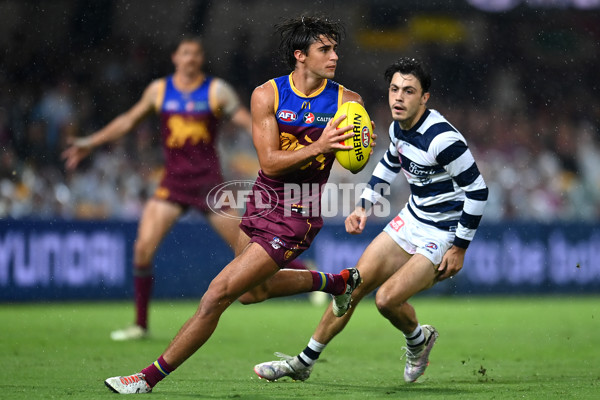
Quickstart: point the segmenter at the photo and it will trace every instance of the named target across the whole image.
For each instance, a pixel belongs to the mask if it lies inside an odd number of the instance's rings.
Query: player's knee
[[[394,310],[401,306],[402,302],[398,302],[396,298],[388,291],[382,288],[377,292],[375,299],[376,306],[379,312],[386,318],[393,314]]]
[[[256,287],[240,296],[239,302],[245,305],[258,303],[263,301],[268,298],[268,292],[265,288],[261,287]]]
[[[202,298],[197,314],[201,315],[205,317],[209,315],[216,315],[217,317],[223,313],[235,300],[230,297],[227,292],[214,287],[210,287],[206,292]]]
[[[258,303],[263,301],[266,299],[253,294],[255,293],[248,292],[241,296],[238,300],[241,304],[246,305]]]

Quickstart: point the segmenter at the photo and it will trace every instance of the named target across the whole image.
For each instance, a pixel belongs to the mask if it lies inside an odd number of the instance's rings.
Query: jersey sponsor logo
[[[435,173],[435,169],[431,168],[427,168],[416,163],[411,161],[408,167],[408,171],[412,174],[418,176],[431,175]]]
[[[208,109],[208,102],[206,101],[188,101],[185,106],[185,110],[188,112],[193,112],[204,111]]]
[[[166,146],[169,148],[182,148],[188,141],[192,145],[196,145],[200,142],[206,143],[210,143],[211,139],[205,122],[189,118],[185,118],[180,115],[172,115],[169,119],[167,123],[170,133],[166,141]]]
[[[396,216],[390,223],[391,228],[393,229],[397,232],[404,226],[404,222],[400,216]]]
[[[165,110],[168,111],[177,111],[180,109],[180,105],[178,101],[176,100],[168,100],[165,104]]]
[[[297,120],[297,115],[294,111],[288,110],[282,110],[278,112],[277,117],[280,120],[284,122],[293,122]]]
[[[316,121],[320,123],[328,123],[332,118],[334,114],[316,114]]]
[[[307,112],[303,115],[303,119],[304,123],[308,124],[323,125],[327,124],[332,118],[334,114],[322,113],[317,113]]]

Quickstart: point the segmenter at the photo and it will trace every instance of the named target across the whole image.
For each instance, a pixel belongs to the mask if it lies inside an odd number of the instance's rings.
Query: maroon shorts
[[[211,211],[210,206],[207,202],[207,195],[214,187],[220,184],[220,182],[210,183],[204,183],[200,185],[195,185],[183,182],[176,182],[172,180],[163,180],[154,193],[155,198],[175,203],[181,206],[185,209],[192,207],[204,213]]]
[[[304,218],[300,216],[288,216],[286,217],[277,210],[262,216],[253,218],[252,213],[253,208],[252,203],[248,203],[246,212],[240,224],[240,227],[244,233],[250,237],[250,243],[254,242],[260,245],[278,265],[281,269],[285,267],[305,250],[309,248],[314,238],[322,227],[323,223],[322,218]]]

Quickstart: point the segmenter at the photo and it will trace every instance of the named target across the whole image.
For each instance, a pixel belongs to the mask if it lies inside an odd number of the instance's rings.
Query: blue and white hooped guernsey
[[[391,142],[388,150],[375,168],[367,188],[363,191],[361,198],[374,204],[378,201],[401,170],[407,178],[411,192],[406,208],[419,221],[446,231],[455,232],[454,245],[463,248],[468,247],[479,225],[488,196],[488,189],[463,136],[437,111],[427,109],[415,126],[409,130],[402,130],[398,122],[393,122],[390,126],[389,131]]]

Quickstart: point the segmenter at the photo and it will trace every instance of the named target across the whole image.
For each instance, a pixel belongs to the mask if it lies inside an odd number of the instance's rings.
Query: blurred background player
[[[238,248],[243,250],[213,280],[203,297],[195,314],[185,323],[171,343],[158,359],[140,372],[129,376],[119,376],[106,379],[105,385],[117,393],[150,393],[154,386],[178,367],[204,345],[216,328],[221,314],[241,295],[273,278],[268,291],[271,296],[283,296],[319,290],[338,296],[348,296],[361,282],[357,269],[345,269],[339,274],[327,274],[315,271],[280,271],[283,267],[308,248],[323,224],[320,209],[314,214],[311,205],[320,198],[338,149],[353,149],[339,143],[353,135],[351,125],[336,129],[345,116],[332,120],[339,106],[346,101],[363,102],[359,95],[332,81],[337,67],[337,49],[342,29],[340,25],[323,18],[302,17],[286,21],[277,28],[281,36],[280,52],[292,70],[291,74],[270,80],[254,90],[251,100],[253,139],[261,168],[256,182],[257,187],[266,185],[278,194],[280,202],[271,195],[273,210],[261,216],[258,203],[267,199],[260,197],[260,189],[252,192],[241,225]],[[319,187],[316,193],[304,193],[300,201],[293,199],[286,200],[286,184],[303,184]],[[330,117],[321,122],[302,117],[310,112]]]
[[[165,160],[165,173],[152,198],[147,201],[142,214],[134,247],[134,286],[136,313],[135,325],[110,333],[113,340],[143,339],[148,333],[148,309],[154,281],[153,259],[158,246],[177,220],[190,208],[195,208],[202,213],[215,231],[234,249],[237,240],[239,220],[211,212],[207,200],[207,193],[223,180],[216,147],[217,125],[220,119],[226,118],[238,127],[251,133],[251,116],[229,84],[223,80],[206,74],[203,70],[205,56],[201,39],[189,36],[182,39],[172,55],[175,71],[173,75],[155,80],[148,85],[139,101],[100,130],[86,137],[75,139],[63,153],[67,168],[71,170],[96,147],[124,136],[152,112],[160,116],[161,139]]]
[[[389,84],[388,99],[393,121],[389,129],[390,147],[375,169],[367,189],[363,191],[361,204],[345,220],[347,233],[360,234],[365,228],[368,209],[380,199],[401,170],[407,178],[411,189],[409,201],[400,212],[369,245],[357,263],[363,282],[352,295],[336,297],[324,314],[306,348],[295,358],[276,352],[283,360],[263,363],[255,366],[255,372],[262,378],[272,381],[288,375],[295,380],[307,380],[313,366],[328,343],[345,327],[355,308],[350,308],[351,300],[356,305],[364,296],[379,287],[376,296],[376,305],[380,313],[405,335],[406,343],[406,362],[404,376],[405,382],[413,382],[423,374],[428,364],[429,354],[438,336],[436,329],[429,325],[419,325],[414,308],[407,301],[418,292],[431,288],[436,282],[452,277],[462,269],[466,250],[479,225],[488,195],[488,190],[463,136],[438,112],[427,108],[431,78],[420,62],[410,58],[402,58],[386,70],[385,77]]]

